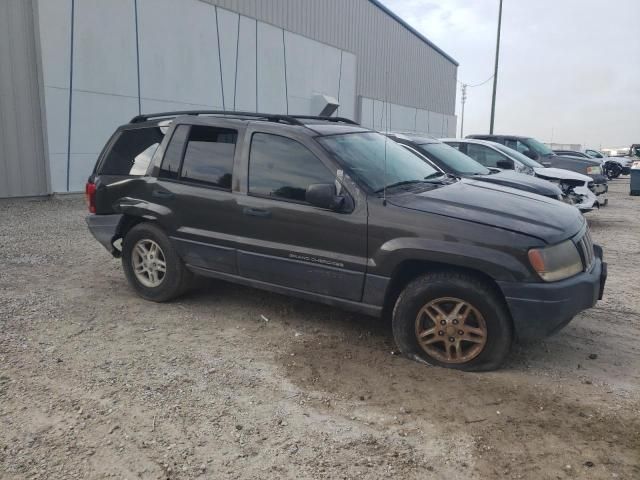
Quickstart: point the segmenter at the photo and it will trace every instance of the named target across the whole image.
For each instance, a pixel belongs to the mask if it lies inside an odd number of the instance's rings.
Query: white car
[[[440,140],[459,150],[488,168],[504,170],[513,170],[517,172],[535,176],[546,180],[558,185],[571,203],[584,213],[607,204],[606,194],[596,195],[593,191],[593,179],[589,176],[568,170],[556,168],[547,168],[517,151],[500,144],[486,140],[446,138]]]

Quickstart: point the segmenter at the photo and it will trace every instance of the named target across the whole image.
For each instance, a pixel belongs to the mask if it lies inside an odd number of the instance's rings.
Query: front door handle
[[[243,214],[250,216],[254,216],[259,217],[266,218],[271,216],[271,212],[269,210],[257,208],[245,207],[243,209]]]
[[[153,190],[152,192],[152,196],[156,198],[165,199],[170,199],[175,198],[175,194],[171,192],[163,190]]]

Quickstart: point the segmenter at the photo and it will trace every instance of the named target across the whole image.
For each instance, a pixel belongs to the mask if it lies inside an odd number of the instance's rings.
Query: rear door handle
[[[269,210],[257,208],[244,207],[243,210],[243,214],[250,216],[254,216],[259,217],[266,218],[271,216],[271,212]]]
[[[162,190],[153,190],[152,192],[152,196],[156,198],[166,199],[170,199],[175,198],[175,194],[171,192]]]

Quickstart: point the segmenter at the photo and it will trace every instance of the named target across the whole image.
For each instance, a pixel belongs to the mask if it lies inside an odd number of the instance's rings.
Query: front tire
[[[606,165],[606,176],[610,179],[615,179],[619,177],[621,175],[622,171],[622,167],[619,165],[615,163],[611,163],[611,164]]]
[[[392,326],[395,340],[401,352],[410,357],[432,365],[468,371],[484,371],[497,369],[508,354],[513,340],[513,330],[510,316],[501,298],[483,282],[467,274],[439,272],[427,274],[417,278],[407,285],[398,298],[393,313]]]
[[[126,235],[123,241],[122,262],[125,275],[129,283],[141,297],[156,302],[163,302],[171,300],[185,293],[191,282],[193,275],[185,266],[166,234],[158,226],[148,223],[142,223],[133,227]]]

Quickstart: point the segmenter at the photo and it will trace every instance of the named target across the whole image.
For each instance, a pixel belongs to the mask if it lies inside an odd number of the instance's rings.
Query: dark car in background
[[[534,193],[558,200],[563,200],[563,192],[558,186],[544,180],[514,172],[487,168],[473,159],[439,140],[414,134],[400,133],[388,133],[389,137],[422,157],[427,161],[446,174],[487,182]]]
[[[555,150],[554,148],[553,152],[560,156],[582,158],[595,160],[600,162],[603,169],[604,174],[610,179],[618,178],[621,174],[626,175],[630,173],[631,162],[626,159],[621,158],[605,157],[598,152],[589,149],[584,152],[572,150]]]
[[[130,286],[143,298],[157,302],[168,301],[184,293],[198,274],[378,316],[389,314],[396,344],[407,357],[436,365],[467,370],[497,369],[515,339],[544,338],[565,326],[578,312],[593,307],[602,295],[607,271],[601,247],[593,244],[586,219],[573,207],[549,198],[479,181],[449,177],[389,138],[344,119],[314,119],[283,115],[208,111],[139,116],[116,130],[100,155],[86,185],[89,228],[99,242],[121,261]],[[165,130],[158,120],[174,117]]]
[[[571,150],[565,150],[553,149],[552,151],[556,154],[562,156],[571,156],[575,157],[588,159],[595,158],[585,153],[579,151]]]
[[[466,137],[475,139],[486,140],[502,144],[521,153],[547,167],[551,167],[569,170],[591,176],[594,182],[594,188],[596,195],[602,195],[607,193],[608,189],[608,180],[602,169],[601,162],[583,158],[557,155],[546,145],[532,137],[509,135],[474,134]]]

